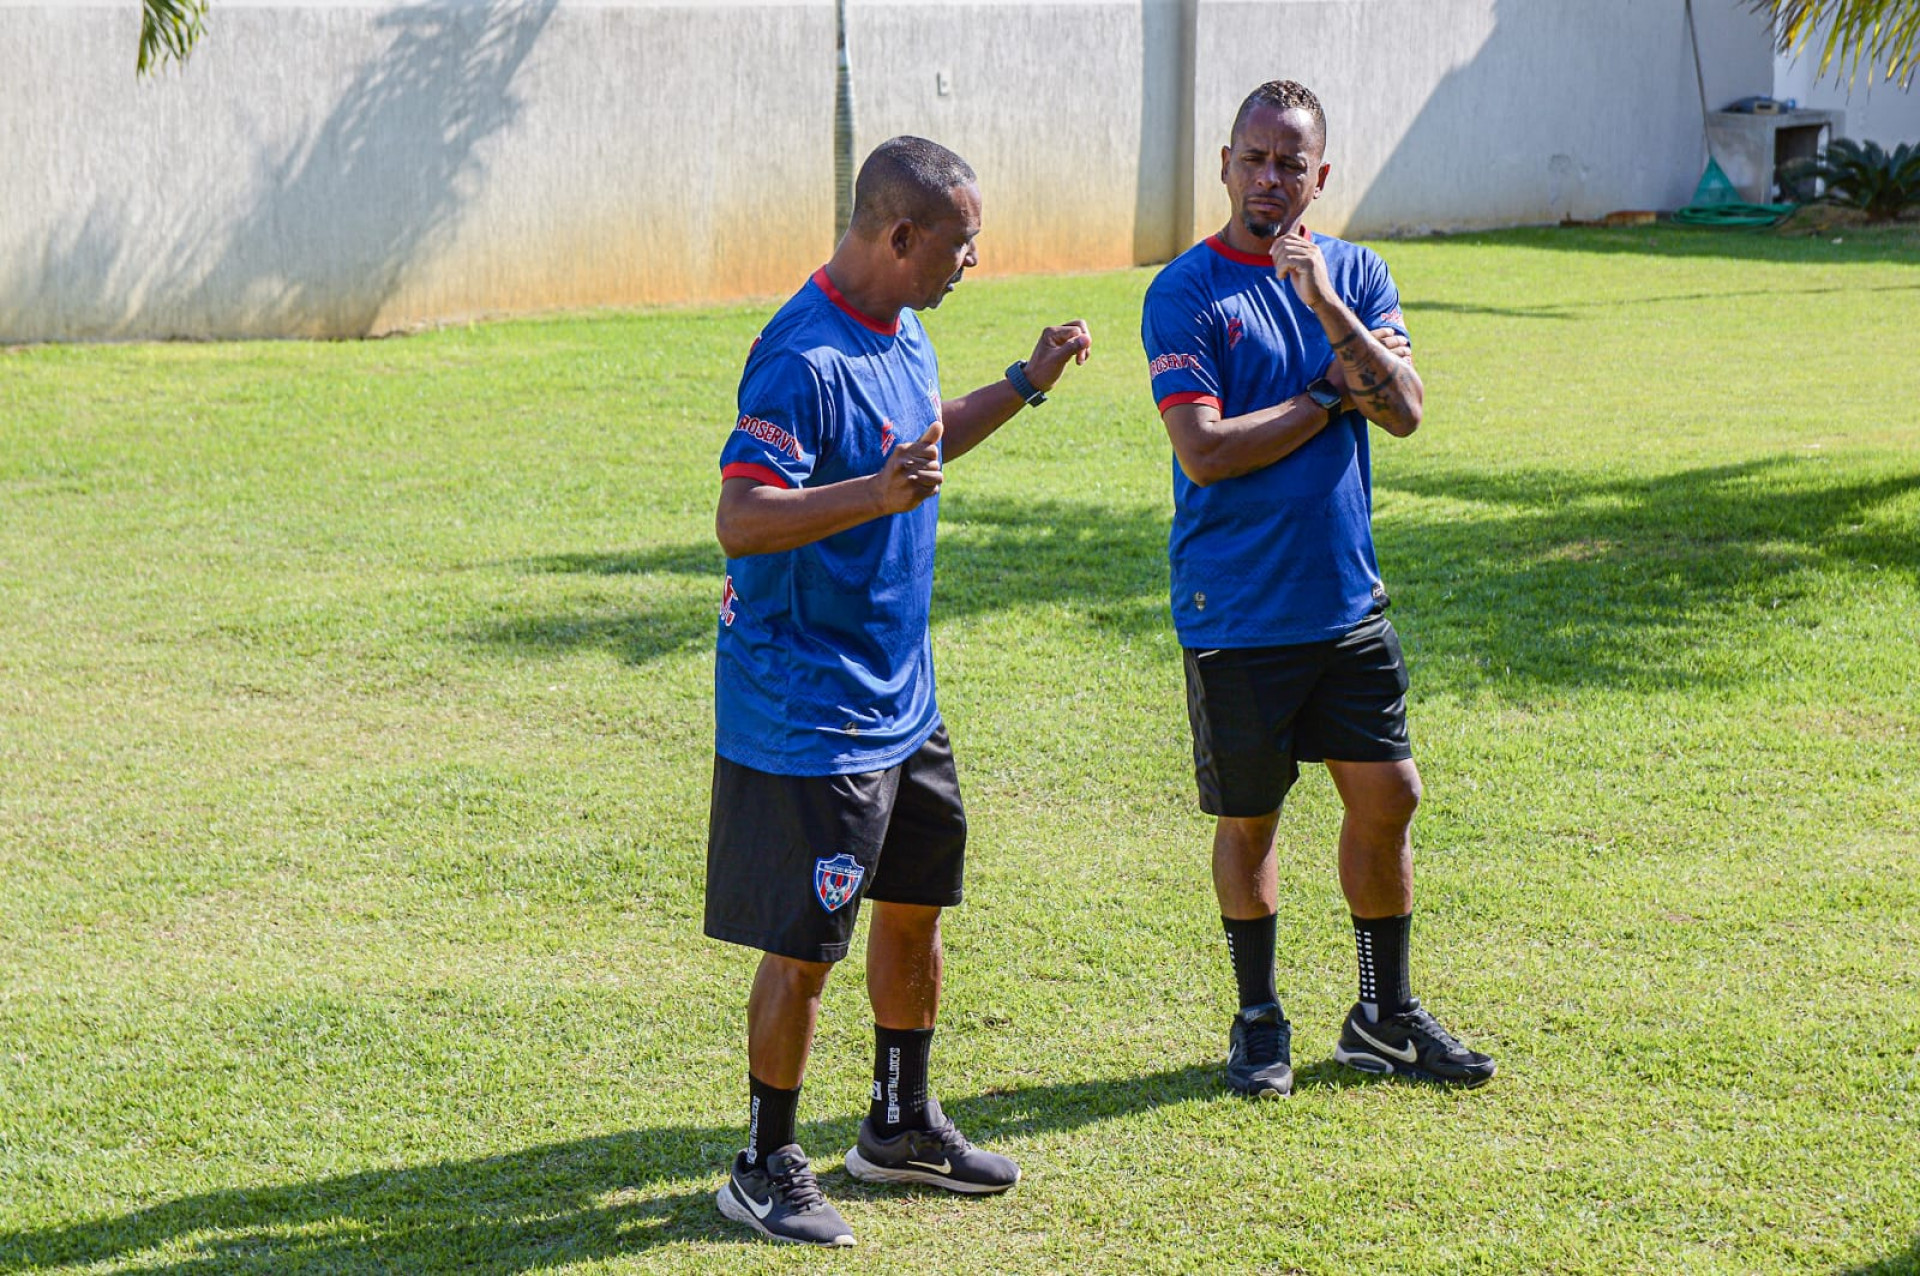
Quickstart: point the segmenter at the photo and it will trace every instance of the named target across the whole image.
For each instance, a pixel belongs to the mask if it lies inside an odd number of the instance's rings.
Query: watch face
[[[1315,403],[1324,409],[1331,410],[1337,406],[1340,401],[1340,395],[1324,382],[1317,382],[1308,387],[1307,393]]]

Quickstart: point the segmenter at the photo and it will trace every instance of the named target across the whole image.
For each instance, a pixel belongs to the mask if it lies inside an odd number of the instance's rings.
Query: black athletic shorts
[[[1398,636],[1384,614],[1377,611],[1337,639],[1297,645],[1209,650],[1184,649],[1187,695],[1201,810],[1211,815],[1248,818],[1276,812],[1297,777],[1299,761],[1397,761],[1412,757],[1407,731],[1405,698],[1409,683]]]
[[[892,903],[948,907],[962,902],[966,823],[947,731],[942,723],[914,755],[887,771],[831,776],[791,776],[762,772],[716,756],[711,802],[704,931],[710,937],[805,961],[836,962],[847,954],[862,897]]]

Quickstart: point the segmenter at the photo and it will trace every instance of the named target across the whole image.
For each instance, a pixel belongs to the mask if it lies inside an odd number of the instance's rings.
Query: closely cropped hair
[[[1321,104],[1312,91],[1294,80],[1269,81],[1255,89],[1242,103],[1235,117],[1230,138],[1237,137],[1248,115],[1258,106],[1268,106],[1282,111],[1298,109],[1307,112],[1314,121],[1323,149],[1326,141],[1326,120]]]
[[[866,158],[856,178],[852,227],[869,236],[902,217],[927,225],[948,215],[953,208],[949,194],[955,187],[976,183],[975,173],[959,155],[936,143],[914,136],[899,136],[882,143]]]

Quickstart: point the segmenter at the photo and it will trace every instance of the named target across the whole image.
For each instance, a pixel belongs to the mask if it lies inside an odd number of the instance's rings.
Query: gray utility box
[[[1710,150],[1744,200],[1754,203],[1777,203],[1778,168],[1789,160],[1815,157],[1829,140],[1843,131],[1845,112],[1797,109],[1773,114],[1753,114],[1723,111],[1709,113],[1707,128]]]

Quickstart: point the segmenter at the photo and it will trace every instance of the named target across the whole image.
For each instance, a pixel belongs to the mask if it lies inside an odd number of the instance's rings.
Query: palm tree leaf
[[[142,24],[136,73],[144,75],[167,60],[183,64],[203,32],[208,0],[142,0]]]
[[[1904,89],[1911,85],[1920,57],[1920,0],[1747,0],[1751,9],[1772,18],[1781,53],[1804,54],[1818,41],[1820,52],[1816,75],[1825,75],[1831,71],[1851,85],[1865,63],[1869,85],[1877,74]]]

